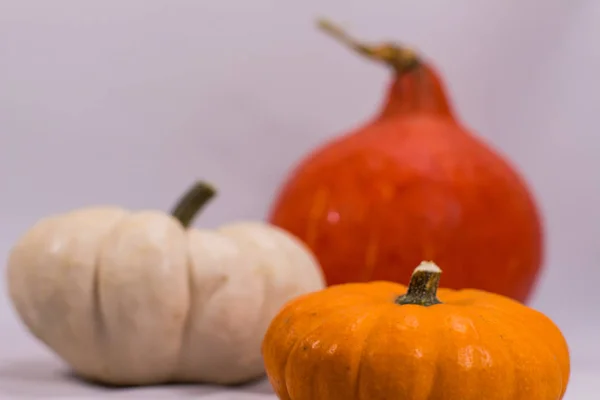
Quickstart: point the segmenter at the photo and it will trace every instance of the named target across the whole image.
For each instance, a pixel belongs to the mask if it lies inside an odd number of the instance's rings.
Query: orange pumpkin
[[[424,262],[414,270],[408,289],[400,284],[387,282],[355,283],[339,285],[299,297],[287,304],[271,323],[263,342],[263,355],[268,379],[281,400],[355,400],[558,400],[563,398],[570,375],[570,362],[567,344],[561,332],[547,316],[511,299],[499,295],[472,289],[459,290],[438,289],[441,270],[432,262]]]
[[[392,44],[370,45],[349,37],[337,27],[326,21],[320,21],[322,28],[363,56],[387,65],[395,72],[383,108],[375,119],[343,136],[331,140],[309,154],[291,171],[272,204],[269,221],[293,234],[307,244],[322,266],[328,285],[381,280],[402,282],[422,259],[432,259],[445,268],[445,286],[453,289],[476,288],[497,293],[526,303],[535,286],[542,266],[544,245],[543,227],[540,213],[524,179],[503,157],[471,131],[456,115],[441,78],[434,65],[405,46]]]

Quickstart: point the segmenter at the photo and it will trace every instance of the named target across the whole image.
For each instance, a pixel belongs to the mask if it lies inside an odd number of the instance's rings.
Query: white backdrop
[[[532,305],[550,315],[563,329],[572,347],[574,366],[584,366],[600,358],[600,289],[599,247],[600,227],[599,130],[600,3],[590,0],[509,0],[493,2],[466,0],[413,2],[385,0],[315,0],[293,1],[269,0],[97,0],[0,0],[0,257],[4,257],[17,237],[41,216],[95,203],[116,203],[131,207],[170,208],[177,196],[197,177],[208,178],[220,188],[220,196],[195,224],[209,227],[232,219],[264,217],[275,189],[294,162],[317,144],[369,118],[379,106],[390,77],[387,69],[359,58],[314,29],[314,18],[323,14],[346,26],[355,35],[369,40],[396,39],[418,46],[442,71],[460,117],[517,164],[532,185],[545,213],[548,236],[547,265]],[[0,360],[45,356],[49,353],[26,333],[14,315],[3,284],[0,288],[0,319],[4,337],[0,343]]]

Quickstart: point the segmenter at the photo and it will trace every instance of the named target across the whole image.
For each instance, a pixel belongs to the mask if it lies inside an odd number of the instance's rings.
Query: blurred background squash
[[[321,21],[321,28],[363,56],[384,63],[395,72],[381,113],[356,130],[334,139],[307,156],[291,173],[273,204],[270,221],[299,237],[314,251],[324,269],[328,284],[382,280],[401,282],[422,259],[432,260],[445,266],[445,285],[452,288],[475,287],[523,301],[528,299],[542,265],[543,235],[539,212],[524,179],[501,155],[475,135],[457,118],[441,78],[432,65],[410,49],[396,44],[369,45],[358,42],[327,21]]]

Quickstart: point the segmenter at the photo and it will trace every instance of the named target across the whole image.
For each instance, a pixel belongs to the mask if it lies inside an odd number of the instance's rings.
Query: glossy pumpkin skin
[[[277,395],[283,400],[501,400],[558,400],[563,398],[569,380],[570,366],[568,347],[560,331],[546,316],[511,299],[479,290],[463,290],[439,289],[437,298],[443,303],[429,306],[396,304],[398,296],[406,293],[407,288],[399,284],[387,282],[340,284],[297,298],[286,305],[271,323],[263,342],[263,356],[268,377]]]
[[[509,163],[456,119],[439,76],[430,65],[423,62],[410,71],[396,73],[382,111],[375,119],[359,129],[330,141],[301,161],[288,177],[273,203],[269,220],[303,240],[317,256],[329,285],[376,280],[401,281],[421,259],[431,259],[445,266],[445,286],[453,288],[473,287],[501,294],[525,303],[531,293],[543,262],[543,231],[539,212],[523,178]]]

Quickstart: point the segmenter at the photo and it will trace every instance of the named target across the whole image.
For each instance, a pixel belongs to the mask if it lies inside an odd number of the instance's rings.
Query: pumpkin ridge
[[[316,325],[312,326],[309,330],[303,332],[297,335],[296,339],[291,346],[289,346],[290,349],[285,358],[284,367],[283,379],[285,382],[285,389],[288,396],[290,392],[289,383],[293,381],[290,377],[289,369],[291,365],[288,361],[294,352],[296,352],[300,346],[303,340],[317,330],[321,328],[328,322],[329,318],[325,318]],[[326,315],[329,316],[337,314],[344,314],[349,309],[360,308],[364,308],[365,304],[357,304],[357,305],[350,307],[333,306],[325,312],[321,311],[322,315]],[[326,292],[318,292],[312,294],[322,298],[322,300],[327,300]],[[339,301],[346,297],[350,299],[355,298],[355,294],[348,294],[343,297],[336,297],[336,300]],[[294,303],[301,299],[295,299],[285,307],[290,307],[289,310],[294,310]],[[308,307],[301,312],[305,315],[312,313],[311,312],[312,307]],[[310,296],[310,294],[304,296]],[[282,309],[282,315],[284,312]]]
[[[427,389],[428,391],[427,396],[424,398],[427,400],[439,400],[435,392],[436,382],[437,382],[445,367],[444,364],[439,362],[440,354],[440,350],[439,346],[436,346],[436,353],[434,361],[436,366],[433,371],[433,374],[431,380],[431,385],[429,385]],[[435,332],[435,337],[436,343],[443,339],[443,333],[441,329],[437,329]],[[432,310],[435,312],[435,309]]]
[[[284,305],[279,312],[279,317],[274,318],[266,332],[262,347],[263,357],[265,357],[265,342],[269,340],[275,330],[281,329],[285,332],[284,336],[292,343],[283,350],[286,351],[283,362],[279,363],[282,370],[277,383],[284,383],[276,385],[272,382],[272,386],[276,389],[280,389],[285,390],[286,397],[289,398],[289,390],[287,384],[287,365],[291,352],[302,338],[303,333],[296,336],[290,339],[291,333],[297,329],[282,329],[290,319],[296,319],[295,314],[305,315],[313,307],[309,299],[313,299],[316,297],[322,297],[317,295],[323,292],[317,292],[310,294],[305,294],[297,297],[291,300]],[[304,300],[308,303],[302,307],[298,307]],[[268,360],[266,360],[266,365],[268,368]],[[273,377],[269,376],[270,381]]]
[[[115,220],[111,228],[107,230],[97,245],[94,263],[95,271],[94,270],[93,295],[93,302],[97,315],[99,325],[98,328],[100,333],[99,338],[101,342],[100,346],[106,353],[108,359],[112,359],[110,348],[110,343],[112,340],[110,331],[107,327],[106,316],[103,305],[103,290],[101,290],[102,270],[101,256],[104,248],[109,237],[132,215],[132,211],[124,210],[124,214]],[[95,376],[90,376],[89,379],[95,379],[98,377],[106,378],[107,380],[111,380],[109,368],[101,368],[101,372]],[[111,365],[111,360],[106,363]],[[105,350],[107,346],[110,350]]]
[[[94,271],[92,277],[92,293],[91,291],[93,315],[92,319],[94,326],[94,330],[99,333],[96,338],[99,342],[99,347],[103,348],[106,344],[106,326],[102,309],[100,283],[100,262],[98,254],[98,251],[95,252],[93,265]],[[90,379],[93,377],[91,376],[85,378]],[[102,371],[104,368],[100,368]],[[101,373],[97,375],[103,375]]]
[[[183,326],[179,342],[180,346],[179,351],[178,361],[177,365],[182,366],[188,338],[192,324],[192,315],[193,301],[195,297],[195,293],[193,277],[193,263],[192,256],[190,252],[188,235],[186,233],[186,267],[188,287],[188,305],[183,322]],[[176,368],[174,370],[170,381],[176,381],[176,377],[182,373]]]
[[[104,314],[102,310],[101,293],[100,287],[101,263],[100,256],[104,243],[108,237],[112,235],[123,221],[132,214],[126,211],[119,218],[115,220],[111,228],[107,230],[98,243],[94,257],[94,261],[93,266],[94,270],[92,287],[93,305],[95,312],[94,318],[96,325],[97,323],[96,329],[98,329],[100,333],[99,337],[103,339],[105,343],[107,338],[106,338],[105,333],[107,333],[105,323],[106,316]]]
[[[499,340],[504,341],[503,325],[495,321],[485,318],[481,313],[475,312],[471,309],[472,318],[476,328],[485,332],[486,328],[492,336],[497,335]],[[495,346],[494,351],[502,350],[508,361],[504,366],[506,369],[506,364],[510,365],[510,369],[511,373],[509,375],[513,381],[504,385],[506,388],[510,387],[510,396],[505,397],[512,398],[516,397],[517,389],[517,371],[513,362],[511,362],[515,359],[513,346],[508,345],[509,346]],[[490,347],[488,344],[486,347]]]
[[[378,311],[373,311],[373,308],[359,304],[354,304],[353,306],[345,307],[342,312],[338,312],[327,318],[329,322],[338,326],[338,332],[344,332],[345,337],[352,336],[352,342],[347,342],[339,339],[335,334],[331,335],[327,326],[323,325],[317,330],[307,336],[302,342],[303,346],[319,343],[315,353],[316,359],[320,358],[321,362],[313,363],[304,366],[311,369],[311,378],[305,382],[311,388],[309,399],[329,398],[333,390],[340,391],[351,398],[356,397],[356,385],[360,371],[362,351],[369,337],[372,333],[372,328],[384,313],[386,305],[373,305]],[[331,383],[326,379],[329,371],[328,367],[330,360],[329,351],[323,342],[335,347],[338,353],[344,353],[346,371],[340,375],[335,375],[335,389],[330,388]],[[341,398],[341,392],[337,395]]]
[[[371,322],[370,330],[367,334],[362,344],[362,347],[358,359],[358,363],[359,367],[357,369],[356,375],[354,380],[355,384],[354,393],[354,399],[361,400],[360,393],[360,389],[361,383],[360,379],[362,375],[362,371],[364,363],[363,362],[364,355],[369,345],[369,341],[373,338],[373,336],[376,331],[375,327],[380,323],[384,316],[385,308],[381,307],[379,311],[379,315],[374,318],[372,324]],[[370,400],[369,398],[364,400]]]
[[[426,390],[426,395],[422,397],[425,400],[437,400],[441,398],[440,394],[436,392],[437,382],[447,366],[442,362],[440,362],[440,355],[442,352],[442,347],[440,344],[445,342],[445,333],[442,325],[437,325],[435,321],[443,321],[447,313],[448,308],[453,306],[443,303],[438,307],[419,307],[419,309],[424,309],[427,315],[426,321],[435,328],[430,331],[433,337],[432,342],[436,344],[429,350],[433,350],[434,354],[433,353],[431,361],[436,367],[432,370],[432,375],[429,380],[428,385],[421,386],[418,390],[422,392]],[[418,316],[418,312],[412,315]],[[419,320],[424,319],[420,315]],[[419,325],[422,325],[421,320]]]
[[[285,387],[286,393],[290,398],[290,387],[289,385],[292,380],[290,376],[291,375],[290,371],[292,364],[288,362],[292,354],[299,348],[302,341],[309,335],[324,325],[326,321],[322,321],[317,325],[313,326],[309,331],[304,332],[296,338],[296,340],[292,346],[290,346],[290,350],[286,356],[286,359],[284,365],[284,369],[283,378],[285,382]]]
[[[523,378],[519,373],[519,368],[518,370],[519,363],[515,360],[520,360],[517,352],[510,344],[507,348],[513,362],[509,363],[512,365],[514,379],[513,386],[513,393],[519,393],[519,388]],[[505,318],[503,322],[504,325],[508,325],[512,327],[510,330],[511,334],[517,337],[516,341],[518,342],[521,338],[526,337],[525,343],[529,343],[530,346],[537,341],[535,340],[531,340],[529,332],[526,333],[519,329],[519,324],[511,318]],[[527,400],[529,399],[523,398],[519,400]],[[561,386],[562,388],[562,381]]]
[[[543,337],[549,333],[546,330],[541,328],[537,322],[532,324],[532,316],[543,319],[545,324],[552,321],[542,313],[534,309],[526,309],[528,316],[520,309],[507,311],[499,307],[492,303],[486,303],[479,305],[475,304],[472,306],[484,309],[488,312],[491,310],[502,316],[505,324],[509,320],[515,330],[519,331],[520,324],[527,324],[531,327],[525,332],[529,342],[534,343],[544,348],[551,355],[557,366],[560,372],[561,386],[561,392],[563,396],[566,391],[570,372],[570,368],[564,371],[555,349],[551,347],[550,342],[544,340],[542,341],[538,340],[539,337]],[[514,352],[511,347],[511,351]]]
[[[97,339],[100,342],[98,347],[104,348],[110,341],[107,335],[109,333],[106,326],[106,317],[103,311],[102,302],[102,292],[100,288],[101,284],[101,262],[100,255],[103,244],[106,240],[117,228],[123,220],[127,218],[131,213],[126,212],[116,220],[115,219],[113,226],[105,232],[104,236],[100,239],[95,252],[93,265],[94,271],[92,277],[92,300],[93,316],[92,318],[96,332],[98,332]],[[108,369],[103,364],[99,369],[99,373],[93,373],[86,377],[86,379],[94,379],[94,377],[105,375],[104,371]],[[81,371],[83,376],[84,371]]]
[[[537,323],[532,323],[531,319],[519,310],[510,310],[511,312],[496,307],[492,304],[487,303],[488,307],[482,307],[489,313],[490,310],[502,317],[502,323],[494,324],[495,329],[503,326],[510,325],[512,329],[508,330],[510,335],[515,335],[518,339],[516,342],[528,343],[530,347],[545,350],[550,359],[554,362],[555,366],[559,373],[561,398],[566,390],[566,385],[564,385],[563,372],[554,350],[549,345],[547,341],[539,340],[539,333],[543,334],[548,332],[539,332],[537,329]],[[515,381],[513,387],[514,393],[519,393],[518,388],[523,385],[518,385],[519,377],[516,366],[520,364],[514,361],[519,358],[513,346],[506,346],[511,356],[512,364],[514,371]],[[530,328],[526,330],[520,329],[521,324],[527,324]],[[534,311],[535,314],[540,313],[535,310],[529,308],[528,311]],[[502,339],[505,334],[499,334]],[[525,398],[522,400],[530,400]]]

